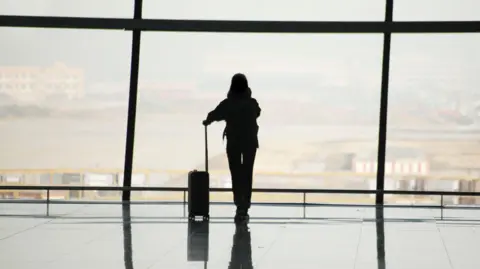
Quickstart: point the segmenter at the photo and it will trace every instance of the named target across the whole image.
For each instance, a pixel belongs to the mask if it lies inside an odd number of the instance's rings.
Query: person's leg
[[[251,203],[252,192],[253,180],[253,176],[254,166],[257,148],[253,147],[249,147],[243,150],[243,161],[242,165],[243,175],[243,188],[244,206],[247,211],[250,207]]]
[[[233,194],[234,202],[238,210],[241,205],[241,189],[242,173],[241,152],[239,148],[233,145],[227,144],[227,154],[230,172],[231,173],[232,189]]]

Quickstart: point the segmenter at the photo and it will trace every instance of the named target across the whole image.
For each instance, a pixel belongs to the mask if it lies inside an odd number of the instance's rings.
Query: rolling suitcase
[[[210,184],[208,168],[208,145],[207,126],[205,126],[205,171],[200,171],[194,170],[189,172],[188,177],[188,213],[189,220],[195,220],[196,217],[202,217],[203,220],[209,220],[209,192]]]

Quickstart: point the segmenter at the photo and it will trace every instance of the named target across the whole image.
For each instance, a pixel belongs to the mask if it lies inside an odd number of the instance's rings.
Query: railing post
[[[50,200],[50,189],[47,189],[47,202],[46,215],[49,216],[49,212]]]
[[[303,192],[303,217],[305,220],[306,216],[306,192]]]
[[[183,217],[186,217],[186,192],[184,189],[183,194]]]
[[[441,205],[440,203],[441,211],[441,218],[443,221],[443,215],[444,201],[444,197],[445,196],[441,195]]]

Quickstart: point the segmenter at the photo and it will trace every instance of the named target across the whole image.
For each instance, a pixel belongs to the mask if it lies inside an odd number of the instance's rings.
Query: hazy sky
[[[238,71],[246,73],[258,88],[280,88],[285,85],[296,85],[302,89],[316,89],[320,87],[343,87],[349,89],[378,89],[380,81],[383,36],[379,34],[358,35],[354,34],[318,34],[314,35],[175,33],[146,32],[142,36],[140,79],[163,81],[173,83],[180,81],[208,87],[225,87],[231,74]],[[49,65],[57,61],[84,68],[89,81],[123,81],[128,88],[131,42],[131,32],[117,31],[1,28],[0,34],[3,38],[0,65]],[[325,20],[378,21],[384,18],[385,0],[344,0],[326,1],[308,0],[290,1],[268,0],[223,1],[217,0],[200,1],[186,0],[166,1],[144,0],[144,18],[274,20]],[[451,34],[432,35],[418,34],[410,35],[398,34],[393,36],[392,47],[392,90],[398,87],[440,84],[443,88],[458,88],[462,91],[478,86],[479,80],[476,71],[480,69],[480,34]],[[52,0],[2,0],[0,4],[0,14],[79,16],[132,17],[133,0],[78,0],[74,1]],[[395,2],[394,18],[398,20],[480,20],[480,0],[403,0]]]
[[[140,80],[156,81],[168,85],[189,85],[202,97],[206,89],[211,90],[212,106],[225,95],[231,75],[236,72],[245,72],[249,78],[252,88],[264,111],[261,121],[275,123],[276,111],[282,110],[287,114],[293,106],[277,109],[278,104],[290,104],[301,95],[316,106],[323,100],[323,104],[338,106],[333,111],[342,111],[355,121],[358,111],[371,111],[365,116],[373,127],[378,118],[380,88],[383,34],[240,34],[147,32],[142,34],[140,69]],[[445,100],[453,99],[448,94],[459,96],[472,91],[480,92],[480,51],[480,34],[393,34],[392,41],[390,104],[394,107],[409,105],[409,95],[417,95],[425,103],[442,95]],[[49,66],[56,62],[84,69],[88,83],[113,82],[119,84],[120,97],[99,97],[100,101],[123,98],[125,106],[128,94],[132,33],[127,31],[15,28],[0,28],[0,66],[24,65],[29,66]],[[4,166],[27,167],[60,167],[91,166],[91,152],[97,152],[102,156],[93,161],[109,167],[122,167],[125,129],[126,109],[114,117],[105,116],[106,121],[95,123],[78,119],[48,123],[15,122],[8,129],[12,138],[24,137],[9,146],[23,145]],[[220,0],[144,0],[144,18],[194,19],[358,21],[382,21],[384,17],[385,0],[299,0],[295,1],[273,0],[246,0],[242,1]],[[168,115],[162,115],[163,124],[151,124],[151,119],[139,120],[137,129],[142,135],[137,137],[136,156],[142,167],[154,167],[167,152],[175,151],[174,146],[182,146],[175,157],[168,156],[165,167],[191,167],[201,159],[203,140],[198,139],[203,133],[200,124],[204,111],[181,125]],[[19,15],[114,17],[132,18],[134,0],[0,0],[0,14]],[[396,0],[394,20],[480,20],[480,0]],[[299,130],[278,143],[306,141],[308,135],[315,139],[325,134],[322,129],[318,133]],[[262,142],[277,137],[277,129],[262,127]],[[350,131],[330,131],[335,139],[342,135],[358,135],[360,130]],[[216,153],[222,148],[220,137],[222,126],[217,124],[218,130],[211,130],[217,138]],[[81,145],[72,159],[62,161],[75,143]],[[188,163],[185,154],[195,148],[198,154]],[[46,131],[36,142],[30,137],[33,131]],[[51,132],[53,124],[63,126],[53,140]],[[91,87],[90,91],[106,95],[109,91]],[[151,98],[153,103],[169,102],[169,100]],[[50,161],[43,157],[47,150],[51,150]],[[139,91],[139,100],[145,100],[145,92]],[[177,136],[183,141],[180,145],[173,143]],[[277,101],[271,96],[282,96],[284,101]],[[192,127],[198,124],[197,133],[192,133]],[[314,125],[322,120],[312,119]],[[372,129],[373,139],[376,131]]]

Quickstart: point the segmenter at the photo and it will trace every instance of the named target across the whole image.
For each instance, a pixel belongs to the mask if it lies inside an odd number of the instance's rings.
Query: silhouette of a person
[[[209,113],[203,124],[208,125],[215,121],[226,121],[226,126],[224,132],[224,136],[227,140],[227,144],[226,149],[231,176],[234,201],[237,208],[235,220],[248,218],[248,213],[251,203],[253,176],[253,171],[256,153],[259,146],[258,137],[258,133],[259,127],[256,120],[260,116],[261,110],[256,99],[252,98],[252,93],[245,75],[241,74],[235,74],[232,79],[230,88],[227,96],[214,110]]]
[[[251,241],[251,237],[250,232],[246,223],[237,223],[236,226],[235,233],[233,237],[233,244],[231,252],[231,257],[228,269],[253,269],[252,258]]]

